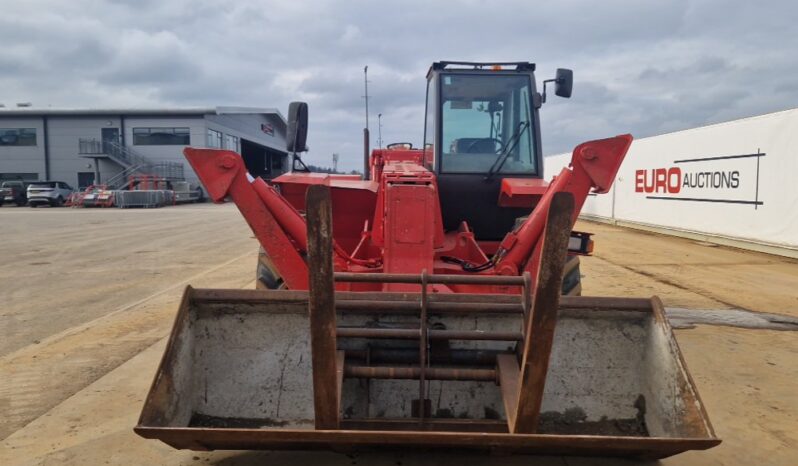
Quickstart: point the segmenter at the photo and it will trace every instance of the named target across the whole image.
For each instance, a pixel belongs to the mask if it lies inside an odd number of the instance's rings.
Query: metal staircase
[[[118,142],[109,140],[85,139],[80,138],[79,143],[79,154],[86,156],[103,156],[123,167],[123,171],[109,179],[104,183],[114,190],[123,187],[131,175],[149,175],[173,181],[184,181],[184,167],[182,163],[176,162],[153,161]]]

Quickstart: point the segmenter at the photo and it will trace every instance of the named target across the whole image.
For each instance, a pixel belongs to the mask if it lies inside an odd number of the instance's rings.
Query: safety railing
[[[150,175],[170,180],[184,180],[184,166],[181,162],[153,161],[116,141],[79,138],[78,149],[80,155],[104,155],[123,167],[123,171],[106,181],[106,184],[114,188],[119,188],[124,186],[131,175],[140,174]]]

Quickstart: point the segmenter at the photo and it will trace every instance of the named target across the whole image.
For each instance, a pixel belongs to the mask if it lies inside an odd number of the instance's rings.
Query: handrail
[[[118,188],[125,185],[130,175],[141,174],[157,176],[172,180],[184,180],[184,167],[182,163],[176,162],[160,161],[156,162],[136,152],[132,149],[116,141],[79,138],[79,153],[87,155],[106,155],[115,162],[124,167],[123,171],[110,178],[106,183],[113,188]]]

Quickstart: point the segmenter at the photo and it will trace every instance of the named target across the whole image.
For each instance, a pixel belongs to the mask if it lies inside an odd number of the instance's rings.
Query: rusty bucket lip
[[[607,310],[649,313],[662,324],[671,336],[670,341],[675,347],[679,363],[698,404],[698,415],[707,435],[690,437],[658,437],[546,434],[527,434],[492,432],[380,430],[335,429],[331,430],[270,428],[218,428],[157,425],[157,421],[148,422],[146,414],[157,402],[155,395],[160,376],[172,357],[172,346],[182,321],[186,318],[190,302],[263,304],[269,302],[307,302],[307,292],[283,290],[197,289],[187,285],[170,334],[168,343],[142,407],[142,411],[134,431],[143,438],[160,440],[176,448],[198,450],[233,449],[264,450],[282,450],[313,449],[318,450],[383,448],[388,450],[411,447],[434,449],[453,447],[485,452],[500,451],[523,454],[547,454],[663,458],[691,450],[704,450],[719,445],[722,440],[716,436],[694,381],[689,372],[658,298],[574,297],[563,296],[560,305],[561,309],[602,311]],[[411,301],[418,298],[412,293],[338,292],[343,300],[374,299],[376,295],[384,299],[403,301]],[[474,295],[478,300],[511,301],[518,297],[501,295]],[[436,295],[435,300],[461,302],[469,297],[464,295]]]
[[[484,432],[431,431],[366,430],[348,429],[331,429],[327,430],[305,429],[270,428],[246,428],[190,427],[150,426],[139,424],[133,428],[136,432],[159,431],[182,432],[201,432],[205,431],[249,433],[279,433],[276,435],[297,435],[323,433],[348,434],[365,434],[378,436],[383,435],[400,436],[411,436],[420,434],[429,435],[438,435],[445,437],[495,436],[505,438],[511,437],[524,438],[566,438],[587,439],[638,440],[655,441],[668,443],[678,441],[703,441],[707,440],[721,442],[719,438],[713,436],[707,437],[685,437],[635,436],[592,435],[578,434],[546,434],[538,433],[530,434],[522,433]]]
[[[319,449],[323,450],[346,449],[367,449],[377,447],[387,451],[410,447],[424,449],[466,448],[470,451],[487,453],[504,450],[514,453],[527,454],[555,454],[663,458],[691,450],[705,450],[721,444],[721,439],[714,437],[630,437],[594,435],[525,434],[476,432],[410,431],[373,430],[324,430],[228,428],[160,427],[138,425],[133,429],[140,437],[160,440],[176,448],[197,450],[238,449],[244,444],[247,449],[270,450]]]

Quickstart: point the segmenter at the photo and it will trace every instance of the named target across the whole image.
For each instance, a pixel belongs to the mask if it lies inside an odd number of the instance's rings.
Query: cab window
[[[436,125],[435,119],[436,113],[436,85],[437,81],[433,78],[428,81],[427,88],[427,96],[425,120],[424,141],[424,153],[425,165],[432,170],[434,155],[435,129]]]
[[[441,96],[440,103],[442,107],[441,172],[485,174],[489,172],[504,174],[535,174],[537,170],[533,136],[533,115],[531,109],[531,83],[528,75],[498,75],[484,74],[480,75],[442,74],[441,79]]]

